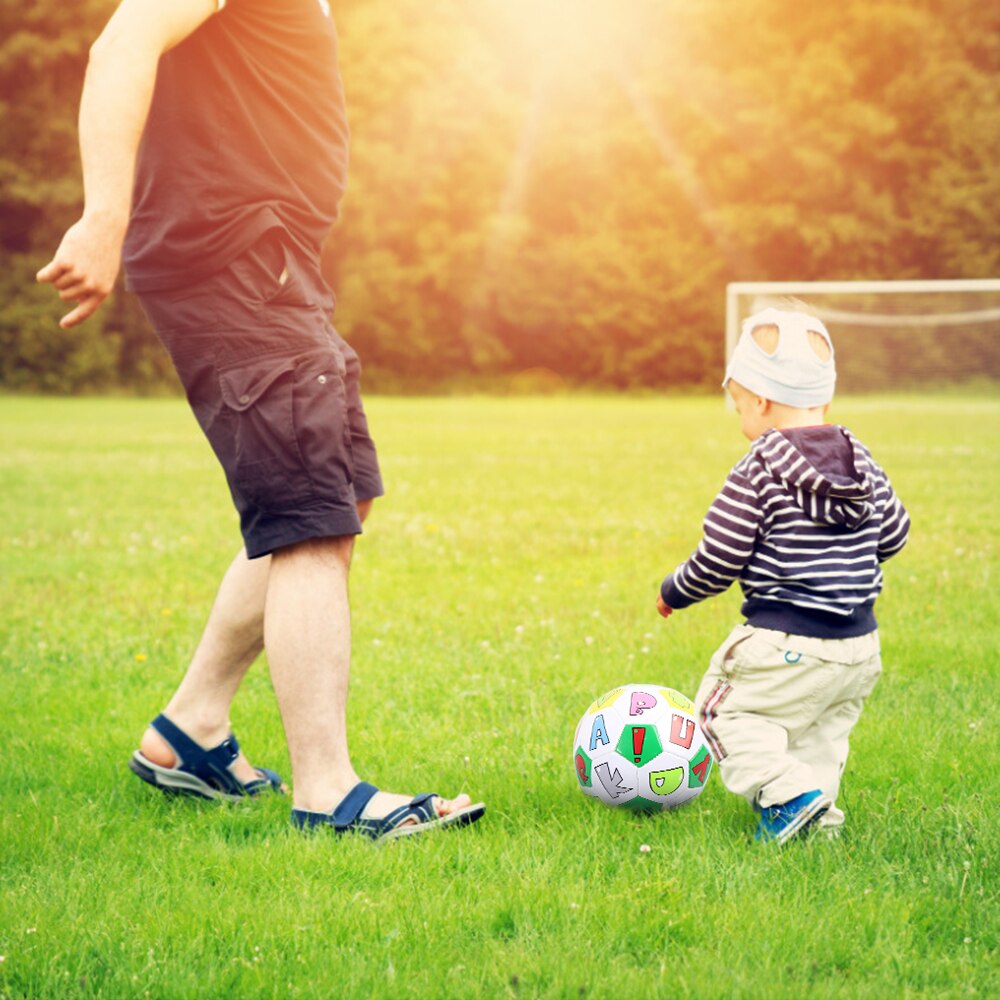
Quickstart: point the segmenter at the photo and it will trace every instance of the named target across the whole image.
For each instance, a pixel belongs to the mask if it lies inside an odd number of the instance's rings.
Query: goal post
[[[1000,385],[1000,279],[953,280],[738,282],[726,285],[725,359],[730,358],[744,319],[767,306],[786,308],[804,307],[822,320],[831,333],[837,358],[838,392],[855,393],[955,386]]]

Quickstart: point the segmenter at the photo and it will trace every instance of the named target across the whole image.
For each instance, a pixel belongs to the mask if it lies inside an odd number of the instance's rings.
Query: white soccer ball
[[[632,684],[616,688],[597,699],[584,714],[577,727],[574,739],[574,766],[581,791],[611,806],[621,806],[641,811],[655,811],[677,807],[696,798],[705,787],[712,765],[712,759],[702,732],[694,716],[694,704],[686,697],[673,689],[654,684]]]

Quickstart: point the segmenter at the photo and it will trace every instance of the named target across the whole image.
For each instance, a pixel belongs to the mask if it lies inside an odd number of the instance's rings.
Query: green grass
[[[575,787],[571,740],[577,719],[596,695],[622,682],[656,680],[692,695],[710,654],[739,616],[735,591],[662,622],[653,606],[659,579],[694,547],[705,508],[745,444],[719,399],[372,399],[368,405],[389,488],[358,547],[352,580],[355,644],[350,720],[355,763],[364,776],[395,791],[466,790],[488,802],[487,817],[473,829],[383,846],[294,834],[280,799],[230,807],[162,799],[127,773],[125,761],[180,677],[238,536],[224,484],[182,401],[0,399],[0,699],[0,997],[841,997],[862,998],[998,996],[1000,729],[997,593],[1000,402],[995,397],[844,399],[831,416],[850,424],[882,460],[914,518],[910,546],[890,564],[880,609],[885,674],[855,731],[843,796],[849,824],[840,843],[807,842],[772,851],[754,844],[752,814],[713,777],[701,798],[678,812],[646,818],[588,801]],[[254,759],[288,773],[287,753],[264,662],[252,669],[233,711],[236,730]]]

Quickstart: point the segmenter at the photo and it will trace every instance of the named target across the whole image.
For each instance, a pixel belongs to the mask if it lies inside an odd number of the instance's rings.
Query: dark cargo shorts
[[[270,230],[222,272],[185,289],[140,293],[143,308],[170,354],[193,411],[222,466],[240,519],[247,555],[253,559],[299,541],[361,533],[356,504],[383,494],[377,457],[360,396],[360,364],[356,354],[329,323],[334,300],[319,274],[294,250],[282,230]]]

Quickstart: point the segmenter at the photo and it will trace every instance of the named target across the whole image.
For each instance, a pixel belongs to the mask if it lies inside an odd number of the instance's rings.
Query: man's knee
[[[293,561],[305,561],[326,562],[349,568],[355,538],[354,534],[310,539],[293,543],[276,550],[272,554],[272,561],[277,564],[286,563]]]

